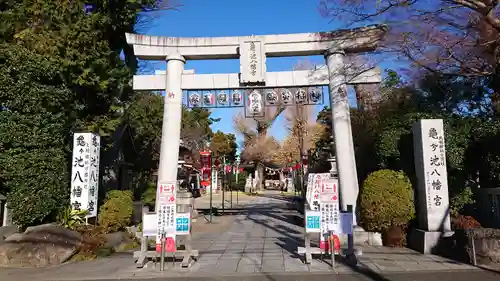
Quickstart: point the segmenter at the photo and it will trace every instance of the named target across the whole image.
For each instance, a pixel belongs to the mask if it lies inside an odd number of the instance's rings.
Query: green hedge
[[[412,186],[407,176],[402,172],[390,170],[379,170],[370,174],[364,182],[362,188],[360,204],[360,217],[364,228],[368,231],[384,232],[392,226],[406,226],[415,216],[415,212]]]
[[[114,232],[124,230],[126,226],[130,225],[133,209],[133,195],[131,191],[112,190],[107,193],[105,203],[100,207],[100,211],[98,215],[99,224],[106,229],[106,232]]]

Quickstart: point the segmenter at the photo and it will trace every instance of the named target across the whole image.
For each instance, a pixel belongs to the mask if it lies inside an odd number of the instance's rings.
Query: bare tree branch
[[[337,20],[346,21],[348,25],[365,24],[369,21],[377,23],[386,23],[390,25],[389,33],[383,43],[383,49],[392,53],[396,53],[418,67],[427,71],[466,75],[488,75],[495,72],[498,65],[496,51],[499,41],[500,23],[498,1],[474,0],[440,0],[428,1],[406,0],[321,0],[320,10],[324,16]]]

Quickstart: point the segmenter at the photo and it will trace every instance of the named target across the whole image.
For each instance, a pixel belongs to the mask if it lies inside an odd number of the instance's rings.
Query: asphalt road
[[[341,281],[468,281],[472,280],[489,281],[496,281],[500,280],[500,273],[485,271],[463,271],[441,272],[409,273],[399,273],[379,275],[374,273],[370,274],[304,274],[276,274],[268,275],[261,273],[253,275],[239,275],[215,277],[194,277],[172,278],[165,277],[152,279],[120,279],[120,281],[137,281],[141,280],[156,281],[214,281],[326,281],[330,280]],[[104,280],[94,280],[97,281],[106,281]]]

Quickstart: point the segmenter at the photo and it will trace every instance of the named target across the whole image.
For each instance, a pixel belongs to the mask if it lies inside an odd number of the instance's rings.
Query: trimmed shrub
[[[467,188],[462,189],[459,193],[450,198],[450,215],[453,217],[458,217],[465,206],[470,205],[475,203],[474,197],[474,193],[470,187],[465,187]]]
[[[155,184],[153,183],[148,183],[148,186],[144,191],[141,196],[141,199],[142,203],[150,207],[150,208],[154,208],[155,204],[156,198],[157,189]]]
[[[105,203],[100,207],[99,218],[99,225],[103,227],[108,233],[123,230],[130,224],[132,216],[133,210],[133,195],[131,191],[112,190],[107,193]]]
[[[384,170],[379,170],[370,174],[364,182],[361,194],[360,207],[360,216],[363,226],[368,231],[373,231],[385,233],[386,231],[395,226],[402,227],[406,226],[415,216],[413,192],[411,184],[407,176],[402,171]]]
[[[477,228],[481,228],[481,224],[476,220],[473,217],[469,216],[457,215],[459,216],[453,217],[452,216],[451,221],[452,229],[456,230],[457,229],[466,229]]]

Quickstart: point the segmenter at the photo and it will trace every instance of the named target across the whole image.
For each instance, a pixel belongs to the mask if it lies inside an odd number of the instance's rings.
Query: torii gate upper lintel
[[[175,53],[182,54],[186,60],[235,59],[240,58],[240,43],[245,41],[254,40],[265,42],[266,57],[306,56],[323,55],[326,50],[334,48],[340,49],[347,53],[357,53],[374,51],[377,47],[378,43],[384,36],[386,32],[386,25],[372,25],[366,27],[326,32],[268,35],[218,37],[178,37],[154,36],[126,33],[127,44],[133,45],[135,55],[141,60],[164,60],[168,54]]]
[[[380,83],[380,72],[376,69],[360,74],[354,79],[350,73],[345,71],[344,58],[346,53],[357,53],[374,51],[386,32],[385,25],[374,25],[366,27],[329,32],[231,37],[213,37],[185,38],[126,34],[127,43],[133,46],[134,52],[137,57],[144,60],[165,60],[167,64],[166,75],[145,75],[134,76],[134,90],[166,90],[158,180],[158,184],[175,181],[177,177],[177,165],[180,137],[180,129],[182,109],[182,90],[197,89],[209,90],[247,88],[251,85],[257,85],[269,87],[290,87],[329,86],[333,125],[333,134],[335,141],[342,209],[347,211],[347,205],[352,205],[355,210],[359,189],[355,161],[346,84],[373,83]],[[303,56],[307,55],[325,55],[326,67],[317,70],[312,77],[310,71],[266,72],[266,57]],[[222,74],[196,74],[184,72],[185,60],[232,59],[240,58],[240,73]],[[353,224],[357,225],[355,216]]]

